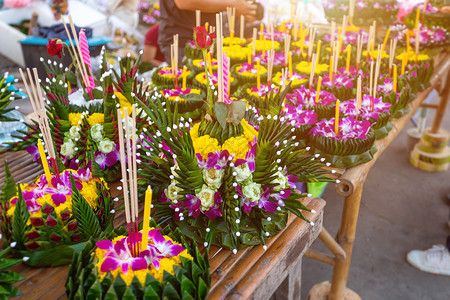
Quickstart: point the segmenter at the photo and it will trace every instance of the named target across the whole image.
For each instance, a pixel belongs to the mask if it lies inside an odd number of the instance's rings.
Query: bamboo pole
[[[334,266],[335,264],[334,258],[331,256],[320,252],[311,248],[309,248],[304,254],[305,257],[312,259]]]
[[[337,259],[341,259],[342,260],[346,258],[346,254],[342,247],[340,246],[327,230],[323,227],[322,226],[322,230],[319,235],[319,238],[331,252],[335,255]]]
[[[438,132],[441,126],[443,117],[444,117],[448,101],[450,97],[450,74],[447,74],[446,82],[444,86],[444,89],[439,93],[440,97],[440,101],[437,109],[430,132],[430,133],[434,134]]]

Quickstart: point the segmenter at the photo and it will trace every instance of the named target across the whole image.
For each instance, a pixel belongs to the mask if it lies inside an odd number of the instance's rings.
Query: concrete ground
[[[356,292],[365,300],[407,299],[412,300],[420,299],[445,300],[450,299],[450,277],[439,276],[422,272],[410,266],[405,259],[406,253],[413,249],[426,249],[435,244],[443,244],[450,233],[447,223],[449,219],[449,202],[445,201],[450,190],[450,171],[439,173],[429,173],[416,169],[409,164],[409,156],[406,150],[407,137],[405,129],[413,127],[411,121],[377,161],[368,176],[364,187],[353,253],[353,257],[348,280],[348,287]],[[302,280],[302,298],[305,299],[312,286],[326,280],[331,280],[333,267],[304,257]],[[334,192],[334,185],[329,185],[322,197],[327,201],[324,217],[324,225],[333,236],[339,228],[343,204],[343,199]],[[18,77],[18,67],[0,55],[0,75],[7,71]],[[26,99],[13,102],[18,105],[23,113],[28,113],[32,110]],[[442,127],[450,132],[450,108],[447,109]],[[315,241],[313,248],[322,251],[328,251],[320,241]],[[432,122],[434,114],[429,112],[428,125]]]

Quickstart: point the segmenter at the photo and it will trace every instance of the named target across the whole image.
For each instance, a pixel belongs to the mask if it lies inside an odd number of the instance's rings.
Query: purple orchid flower
[[[40,161],[40,154],[37,146],[33,145],[31,145],[27,147],[26,150],[29,154],[33,156],[33,161],[38,162]]]
[[[285,204],[284,200],[288,198],[291,195],[292,191],[288,189],[284,189],[286,190],[282,190],[277,193],[270,194],[270,196],[277,200],[278,202],[278,206],[284,206]]]
[[[184,201],[182,201],[182,205],[187,209],[189,210],[189,216],[194,216],[192,217],[196,218],[200,215],[201,211],[200,206],[201,208],[201,200],[196,197],[196,196],[189,194],[187,195],[186,196],[186,200]]]
[[[242,205],[244,210],[246,213],[250,213],[253,207],[258,205],[258,203],[256,202],[254,202],[249,199],[245,197],[239,184],[236,186],[237,192],[241,197],[242,197],[243,201]]]
[[[278,206],[277,202],[269,200],[270,196],[270,189],[268,188],[266,188],[262,194],[259,202],[258,205],[259,208],[264,208],[267,212],[272,213],[276,212],[276,210]]]
[[[155,257],[151,262],[155,268],[159,269],[160,265],[158,260],[167,257],[172,257],[176,256],[186,249],[180,245],[176,244],[169,240],[166,240],[162,234],[161,235],[160,229],[153,229],[149,231],[149,241],[153,242],[153,245],[150,245],[150,249],[154,247],[155,251],[154,252],[150,251]]]
[[[101,266],[101,272],[108,272],[116,269],[121,266],[123,274],[127,274],[130,266],[134,272],[135,271],[145,269],[148,267],[145,257],[133,257],[129,248],[127,241],[128,237],[121,240],[119,240],[114,244],[109,240],[103,240],[96,243],[98,248],[104,250],[108,250],[105,255],[106,258],[103,262]]]
[[[221,208],[220,204],[224,201],[223,200],[219,191],[214,194],[214,205],[209,207],[209,210],[205,211],[204,212],[204,213],[208,218],[212,220],[218,217],[221,217],[222,215]]]

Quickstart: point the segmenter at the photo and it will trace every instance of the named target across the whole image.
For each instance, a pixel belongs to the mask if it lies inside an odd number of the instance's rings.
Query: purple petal
[[[56,206],[58,206],[63,203],[65,203],[66,199],[66,196],[63,194],[55,193],[57,194],[53,194],[51,197]]]
[[[107,240],[101,240],[96,243],[96,245],[99,249],[106,250],[113,250],[114,246],[112,242],[113,241]]]
[[[125,275],[126,274],[128,273],[129,265],[127,262],[125,262],[121,264],[122,271]]]
[[[106,272],[117,269],[118,268],[120,264],[118,260],[110,257],[107,257],[103,262],[101,266],[101,272]]]
[[[109,152],[106,156],[105,162],[106,166],[110,167],[115,165],[118,162],[119,158],[116,151]]]
[[[134,271],[146,269],[148,265],[145,259],[146,258],[140,257],[132,260],[131,265],[132,270]]]

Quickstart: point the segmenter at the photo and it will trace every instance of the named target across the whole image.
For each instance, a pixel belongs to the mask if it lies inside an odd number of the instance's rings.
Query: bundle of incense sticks
[[[288,64],[288,56],[290,49],[290,43],[291,37],[290,35],[286,35],[284,39],[284,58],[285,68]]]
[[[308,46],[308,61],[311,62],[311,58],[314,46],[314,42],[317,28],[314,26],[313,25],[310,29],[309,39]]]
[[[72,48],[72,52],[75,57],[77,66],[79,70],[79,73],[86,88],[89,86],[89,78],[87,72],[87,71],[81,50],[76,32],[76,31],[71,15],[68,16],[70,27],[71,29],[71,33],[70,32],[63,17],[61,16],[65,30],[69,40],[69,42]],[[71,35],[71,34],[72,33],[73,39],[73,41]]]
[[[397,39],[392,40],[391,38],[390,42],[389,59],[389,75],[391,75],[391,72],[393,63],[395,56],[396,47],[397,43]]]
[[[44,141],[47,152],[50,158],[50,160],[54,173],[58,175],[59,174],[57,165],[55,149],[53,143],[47,112],[41,91],[37,69],[33,68],[34,80],[29,68],[27,68],[27,73],[30,83],[29,85],[26,77],[21,68],[19,71],[25,86],[28,95],[37,121]],[[52,178],[46,178],[49,180]]]
[[[361,57],[362,49],[363,39],[362,35],[359,34],[357,38],[357,44],[356,61],[356,69],[359,70],[359,68]]]
[[[128,230],[128,235],[130,238],[130,246],[132,254],[136,257],[139,256],[140,246],[137,238],[138,226],[138,208],[137,175],[136,148],[136,110],[135,105],[132,105],[132,115],[131,113],[132,122],[131,129],[128,120],[128,110],[126,106],[124,109],[124,120],[122,117],[122,113],[121,108],[117,109],[118,121],[119,144],[120,148],[120,157],[122,177],[122,188],[124,196],[124,202],[126,219]],[[124,133],[124,125],[125,127],[125,136]]]

